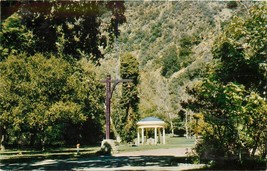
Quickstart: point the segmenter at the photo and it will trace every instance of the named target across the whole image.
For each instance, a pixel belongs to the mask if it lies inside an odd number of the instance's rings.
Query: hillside
[[[107,52],[108,60],[101,61],[105,69],[110,63],[114,66],[119,55],[126,52],[130,52],[138,58],[140,64],[141,82],[139,88],[141,102],[140,103],[140,110],[141,116],[156,115],[167,120],[171,123],[173,119],[177,118],[178,114],[182,109],[180,102],[189,98],[185,88],[191,86],[205,75],[205,71],[208,65],[213,59],[211,52],[212,45],[217,35],[219,35],[224,26],[233,15],[245,15],[247,7],[252,4],[248,2],[242,3],[204,1],[170,2],[154,2],[150,1],[142,2],[132,2],[127,1],[125,14],[128,22],[120,26],[121,33],[116,45],[113,53]],[[117,69],[114,67],[108,67],[115,75]]]

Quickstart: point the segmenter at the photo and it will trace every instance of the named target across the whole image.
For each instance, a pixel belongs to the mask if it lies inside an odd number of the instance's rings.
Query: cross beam
[[[106,139],[110,139],[110,114],[111,100],[113,92],[117,84],[123,82],[130,82],[133,80],[131,79],[120,79],[122,80],[115,79],[117,80],[112,80],[110,74],[109,76],[108,74],[106,79],[101,81],[101,82],[106,83],[106,97],[105,101],[106,107],[105,113],[106,111]],[[112,82],[113,84],[111,88],[111,86]]]

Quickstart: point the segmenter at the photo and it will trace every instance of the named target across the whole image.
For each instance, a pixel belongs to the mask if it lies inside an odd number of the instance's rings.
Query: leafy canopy
[[[42,53],[52,53],[60,56],[77,59],[81,59],[81,56],[84,56],[98,64],[99,59],[104,57],[101,50],[106,48],[112,44],[114,37],[119,35],[118,25],[126,21],[124,14],[125,9],[123,1],[111,1],[107,2],[103,1],[21,1],[12,3],[12,2],[5,1],[0,3],[3,8],[3,16],[7,18],[1,22],[1,27],[3,27],[3,32],[1,34],[1,40],[3,40],[3,45],[1,52],[2,60],[6,58],[9,54],[19,54],[20,50],[32,55],[37,52]],[[109,16],[106,21],[101,18],[104,14]],[[14,42],[14,36],[19,38],[19,42]],[[13,13],[8,13],[13,10]],[[14,52],[14,46],[16,50]]]
[[[0,87],[0,121],[5,130],[8,130],[8,135],[11,135],[15,132],[25,134],[30,139],[29,134],[35,134],[40,135],[40,139],[36,138],[36,144],[46,140],[48,144],[53,142],[52,136],[57,141],[65,141],[61,134],[55,135],[58,129],[62,131],[64,124],[77,124],[81,125],[89,120],[92,125],[99,125],[101,117],[97,116],[104,111],[100,105],[103,100],[101,93],[102,87],[95,80],[96,78],[93,70],[83,70],[81,62],[76,64],[70,64],[62,59],[58,59],[52,56],[48,59],[40,54],[28,57],[24,54],[14,56],[9,56],[5,61],[0,63],[0,78],[1,82]],[[56,132],[50,131],[46,132],[51,129]],[[89,67],[93,68],[93,64]]]
[[[195,112],[200,114],[204,122],[199,126],[202,131],[203,138],[203,142],[199,144],[196,149],[199,155],[205,157],[233,157],[241,161],[245,157],[254,156],[258,149],[261,153],[263,158],[265,158],[267,150],[265,147],[266,139],[266,135],[263,130],[267,130],[266,124],[267,122],[267,100],[266,102],[267,82],[267,41],[267,7],[265,2],[250,9],[248,16],[243,18],[235,17],[232,20],[215,42],[213,49],[214,58],[217,59],[217,63],[210,72],[210,77],[206,79],[201,83],[197,84],[191,92],[194,98],[187,103],[187,107]]]

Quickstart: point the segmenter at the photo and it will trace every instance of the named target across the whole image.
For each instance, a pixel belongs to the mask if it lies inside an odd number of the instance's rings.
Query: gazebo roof
[[[162,120],[156,117],[147,117],[143,119],[138,122],[137,123],[138,126],[146,126],[150,127],[151,126],[155,127],[158,126],[163,127],[165,124],[166,123]]]
[[[147,117],[143,119],[138,122],[142,122],[153,121],[151,122],[156,121],[162,121],[162,120],[156,117]]]

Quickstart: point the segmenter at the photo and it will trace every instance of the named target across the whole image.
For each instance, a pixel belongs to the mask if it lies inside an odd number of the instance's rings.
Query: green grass
[[[155,144],[150,145],[146,144],[137,146],[127,145],[129,144],[120,145],[118,148],[119,152],[123,152],[140,151],[146,150],[159,149],[163,149],[176,148],[189,147],[193,147],[195,143],[195,139],[187,139],[183,137],[174,137],[166,136],[166,144],[161,144],[153,145]]]
[[[77,153],[76,148],[60,148],[56,149],[49,149],[45,151],[29,150],[7,150],[3,152],[0,152],[0,160],[12,159],[33,158],[60,158],[77,157]],[[79,156],[84,156],[93,155],[101,148],[96,146],[97,147],[86,147],[80,148]]]
[[[10,149],[3,152],[0,152],[0,159],[1,161],[6,160],[26,159],[37,158],[70,158],[97,156],[96,152],[100,150],[100,144],[99,146],[87,147],[85,147],[81,146],[79,155],[77,155],[77,153],[76,148],[57,148],[47,149],[44,151],[30,150],[26,150]],[[166,144],[148,145],[143,145],[135,146],[128,144],[120,144],[118,148],[119,152],[124,152],[139,151],[157,149],[179,148],[180,147],[193,147],[194,145],[195,139],[188,139],[180,137],[174,137],[166,136]]]
[[[77,155],[76,148],[47,148],[46,151],[28,150],[9,149],[4,152],[0,152],[0,167],[6,170],[33,170],[37,169],[46,170],[72,170],[73,168],[86,167],[91,167],[92,165],[99,168],[103,167],[128,166],[129,164],[133,166],[140,166],[149,164],[153,163],[155,165],[173,166],[173,165],[177,166],[177,163],[192,162],[189,158],[180,158],[161,156],[143,156],[139,159],[128,157],[118,157],[101,155],[101,153],[97,153],[100,149],[100,143],[99,146],[89,147],[81,146],[79,155]],[[129,144],[119,144],[119,152],[128,152],[158,149],[176,148],[183,147],[190,147],[194,146],[194,139],[189,139],[174,137],[166,136],[166,144],[148,145],[133,146]],[[34,165],[37,163],[41,163],[44,161],[48,161],[50,160],[56,163],[47,163],[40,165]],[[82,164],[87,161],[89,163]]]

